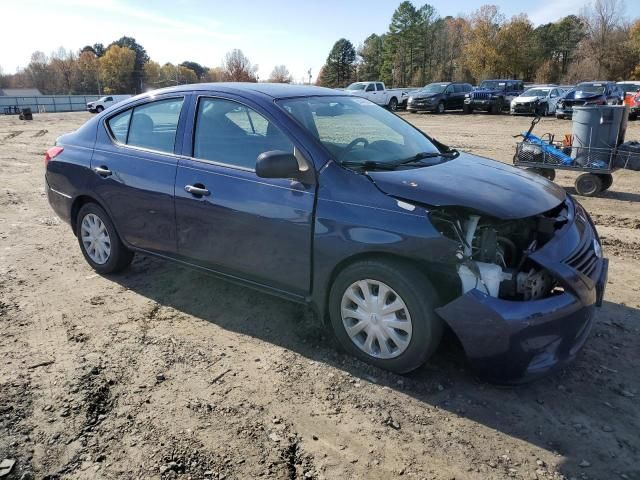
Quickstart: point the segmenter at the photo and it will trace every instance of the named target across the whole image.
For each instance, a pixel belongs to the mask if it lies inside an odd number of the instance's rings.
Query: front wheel
[[[463,113],[466,114],[471,114],[473,113],[473,109],[470,105],[466,104],[463,107]]]
[[[394,97],[392,97],[389,102],[388,106],[390,110],[395,112],[397,110],[398,104],[398,100]]]
[[[421,271],[408,263],[372,260],[352,264],[339,274],[332,285],[329,300],[330,318],[334,332],[341,346],[350,353],[366,362],[381,368],[398,373],[405,373],[420,367],[435,351],[440,341],[443,328],[442,321],[433,311],[437,304],[437,296],[431,284]]]
[[[97,113],[101,113],[104,109],[104,107],[99,105],[99,106],[95,107],[97,108],[95,109]]]
[[[76,232],[81,250],[86,260],[95,271],[102,274],[114,273],[125,268],[131,263],[134,254],[121,241],[112,222],[106,212],[98,205],[94,203],[86,203],[80,210],[77,217]]]
[[[444,102],[439,102],[436,109],[436,113],[441,114],[445,112],[445,106]]]

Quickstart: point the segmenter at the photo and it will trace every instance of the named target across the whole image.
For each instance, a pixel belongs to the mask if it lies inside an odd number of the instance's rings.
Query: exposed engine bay
[[[475,288],[491,296],[511,300],[534,300],[548,297],[558,286],[554,278],[545,270],[530,259],[529,255],[547,243],[561,226],[568,221],[566,207],[564,203],[550,211],[528,218],[512,220],[502,220],[468,211],[464,209],[448,208],[430,212],[434,223],[442,234],[461,243],[457,255],[457,273],[460,279],[463,293]]]

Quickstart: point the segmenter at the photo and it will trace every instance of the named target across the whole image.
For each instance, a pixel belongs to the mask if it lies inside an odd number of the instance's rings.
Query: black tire
[[[463,107],[463,113],[466,114],[471,114],[473,113],[473,109],[470,105],[466,104]]]
[[[594,196],[601,192],[603,188],[602,179],[597,175],[590,173],[584,173],[579,175],[575,181],[575,188],[577,193],[581,195],[589,197]]]
[[[407,112],[410,113],[416,113],[416,110],[414,110],[408,109]]]
[[[557,119],[561,120],[567,118],[563,115],[557,115],[556,113],[556,119]]]
[[[528,167],[526,170],[544,177],[545,178],[551,181],[553,181],[554,180],[556,175],[556,171],[552,169],[548,168],[536,167]]]
[[[104,107],[102,106],[97,106],[96,109],[95,109],[97,113],[102,113],[100,112],[104,111]]]
[[[612,186],[613,182],[613,176],[610,174],[598,174],[602,182],[602,191],[606,191],[607,190]]]
[[[435,113],[440,114],[445,113],[446,109],[444,102],[440,101],[442,102],[439,102],[437,106],[436,105]]]
[[[81,250],[85,259],[94,270],[101,274],[115,273],[124,269],[131,263],[134,253],[123,244],[110,218],[103,208],[94,203],[87,203],[81,207],[76,220],[76,233]],[[108,234],[110,242],[110,253],[105,263],[98,263],[92,259],[86,249],[82,239],[82,223],[85,217],[90,214],[97,216],[103,223]]]
[[[394,97],[392,97],[389,102],[388,106],[390,111],[396,112],[398,105],[398,100]]]
[[[437,295],[433,287],[425,275],[411,264],[397,261],[388,261],[370,260],[352,264],[339,273],[331,288],[329,299],[329,313],[334,333],[341,346],[349,353],[372,365],[397,373],[406,373],[420,367],[435,351],[441,339],[443,328],[443,321],[434,313],[434,308],[438,306]],[[402,353],[394,358],[382,359],[368,354],[355,345],[347,333],[343,324],[341,312],[341,305],[344,292],[354,283],[366,279],[382,282],[392,288],[405,303],[411,318],[412,332],[408,347]]]
[[[539,107],[539,112],[538,112],[541,117],[547,117],[549,114],[549,109],[548,104],[545,103]]]
[[[500,114],[502,112],[503,104],[502,99],[498,99],[498,101],[494,103],[490,106],[490,113],[496,115]]]

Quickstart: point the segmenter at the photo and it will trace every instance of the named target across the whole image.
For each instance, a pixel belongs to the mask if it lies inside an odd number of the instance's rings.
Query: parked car
[[[524,85],[522,81],[518,80],[486,80],[481,83],[479,87],[466,95],[464,102],[464,113],[471,113],[476,110],[486,111],[496,114],[501,112],[509,106],[512,99],[520,95],[524,90]]]
[[[394,112],[398,107],[406,104],[409,95],[402,89],[386,89],[384,82],[356,82],[349,85],[345,90],[346,93],[368,99],[374,103],[388,108]]]
[[[539,86],[528,89],[519,96],[514,98],[511,102],[510,111],[511,115],[524,114],[532,114],[544,116],[555,113],[557,103],[564,92],[558,86]]]
[[[447,147],[394,114],[365,99],[329,89],[293,85],[220,83],[178,86],[134,97],[94,117],[75,132],[61,136],[45,156],[47,197],[55,212],[71,225],[87,264],[101,274],[112,274],[128,266],[136,252],[157,256],[313,307],[325,327],[332,329],[343,348],[365,361],[395,372],[407,372],[421,366],[437,348],[445,325],[455,332],[478,373],[492,381],[511,383],[535,378],[571,360],[584,344],[606,284],[607,266],[595,228],[586,211],[564,189],[535,174]]]
[[[577,106],[594,105],[618,104],[620,96],[617,89],[608,88],[601,82],[584,82],[579,84],[572,90],[571,90],[558,101],[556,108],[556,118],[562,119],[567,118],[572,118],[573,107]]]
[[[107,95],[109,96],[104,96],[97,100],[92,102],[87,103],[87,110],[93,113],[100,113],[111,106],[123,101],[132,97],[132,95]]]
[[[625,98],[625,105],[629,105],[629,119],[633,120],[637,119],[640,112],[640,91],[634,94],[627,94]]]
[[[464,103],[465,95],[474,89],[469,83],[445,82],[433,83],[427,85],[421,89],[410,93],[407,104],[407,111],[414,113],[418,111],[431,111],[437,113],[443,113],[447,110],[463,109]]]

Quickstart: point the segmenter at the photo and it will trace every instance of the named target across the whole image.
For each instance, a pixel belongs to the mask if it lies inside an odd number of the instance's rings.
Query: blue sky
[[[31,51],[40,50],[48,54],[62,46],[71,50],[98,42],[106,44],[124,35],[133,36],[146,48],[151,58],[162,63],[192,60],[208,66],[219,66],[226,51],[239,47],[259,69],[260,79],[266,79],[275,65],[284,63],[299,82],[310,67],[314,78],[335,41],[344,36],[357,46],[371,33],[384,33],[400,0],[272,0],[268,1],[250,0],[162,0],[153,2],[116,0],[10,0],[2,6],[4,23],[0,29],[0,65],[5,73],[11,73],[28,64]],[[549,22],[571,13],[578,13],[589,0],[553,0],[487,1],[438,0],[430,2],[442,16],[470,13],[482,4],[495,2],[506,16],[526,12],[535,24]]]

